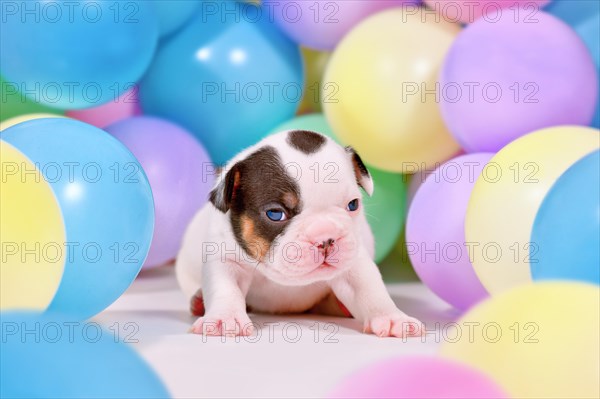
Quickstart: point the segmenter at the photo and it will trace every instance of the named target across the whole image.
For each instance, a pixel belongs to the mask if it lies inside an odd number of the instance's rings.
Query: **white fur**
[[[420,322],[406,315],[397,308],[389,296],[373,258],[374,252],[374,239],[361,205],[357,212],[345,210],[348,202],[361,196],[349,153],[330,139],[316,152],[308,155],[291,147],[286,141],[287,131],[268,137],[254,146],[245,150],[232,159],[220,176],[224,176],[233,165],[264,146],[269,145],[275,148],[286,168],[299,187],[303,210],[289,222],[288,228],[273,243],[270,251],[261,262],[252,259],[235,240],[227,213],[223,213],[209,203],[195,216],[187,230],[176,264],[177,278],[186,297],[190,298],[201,288],[206,312],[192,327],[193,332],[211,335],[235,335],[252,333],[252,328],[246,310],[246,305],[256,311],[275,313],[302,312],[312,308],[332,292],[344,304],[354,317],[364,322],[365,331],[381,336],[395,336],[418,335],[422,330]],[[330,237],[336,238],[337,252],[326,260],[334,267],[322,267],[324,257],[313,245]],[[372,191],[372,180],[366,179],[363,183],[367,191]],[[411,323],[416,330],[409,331]]]

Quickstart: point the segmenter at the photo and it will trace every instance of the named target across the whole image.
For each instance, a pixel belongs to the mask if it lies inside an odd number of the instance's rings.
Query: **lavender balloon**
[[[158,118],[141,116],[123,120],[109,126],[106,130],[118,139],[136,156],[146,173],[153,192],[156,218],[154,234],[150,250],[143,268],[151,268],[168,262],[176,256],[185,230],[192,217],[207,201],[209,192],[214,182],[214,169],[207,152],[199,142],[184,129],[170,122]]]
[[[413,5],[411,12],[417,12],[418,8],[414,6],[419,0],[343,0],[339,1],[323,0],[304,1],[288,0],[265,0],[262,7],[268,11],[282,30],[296,42],[310,48],[318,50],[332,50],[342,37],[358,23],[369,16],[385,9],[407,5]]]
[[[494,154],[490,153],[477,153],[460,156],[443,164],[430,175],[426,179],[417,192],[409,209],[406,230],[407,249],[413,266],[422,281],[438,296],[459,309],[467,309],[487,296],[487,292],[480,282],[469,259],[469,249],[465,244],[464,221],[471,192],[477,178],[484,172],[483,178],[488,172],[493,179],[495,171],[486,171],[485,166]]]
[[[598,79],[593,60],[584,43],[570,27],[556,18],[544,12],[531,13],[521,9],[517,15],[514,10],[503,10],[499,19],[481,18],[462,31],[448,53],[441,74],[440,82],[442,114],[450,130],[467,152],[496,151],[518,137],[542,128],[564,124],[588,125],[592,119],[598,94]]]

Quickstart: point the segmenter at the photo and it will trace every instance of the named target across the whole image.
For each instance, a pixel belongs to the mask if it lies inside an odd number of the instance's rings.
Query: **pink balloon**
[[[337,1],[325,0],[298,1],[294,0],[265,0],[262,7],[273,17],[282,30],[296,42],[307,47],[319,50],[332,50],[342,37],[357,24],[368,16],[388,8],[419,3],[419,0],[343,0]],[[414,7],[415,12],[418,7]]]
[[[349,376],[330,394],[328,398],[404,398],[419,399],[446,398],[477,399],[493,398],[497,399],[508,398],[507,394],[493,380],[482,373],[466,366],[445,359],[420,356],[412,356],[387,360],[361,370]]]
[[[490,18],[498,18],[500,13],[521,13],[524,15],[514,14],[518,18],[522,18],[529,15],[533,17],[537,11],[550,2],[550,0],[423,0],[427,7],[439,13],[446,19],[452,22],[472,23],[477,19],[484,15]]]
[[[407,219],[406,232],[407,249],[413,266],[420,279],[438,296],[459,309],[467,309],[488,295],[475,273],[469,257],[469,250],[477,250],[477,247],[467,247],[465,243],[464,221],[471,192],[478,177],[494,154],[490,153],[476,153],[457,157],[443,164],[427,177],[418,190],[410,206]]]
[[[66,111],[65,115],[100,128],[104,128],[113,123],[130,117],[140,115],[141,111],[137,94],[138,90],[136,86],[124,93],[115,100],[96,107],[86,109]]]

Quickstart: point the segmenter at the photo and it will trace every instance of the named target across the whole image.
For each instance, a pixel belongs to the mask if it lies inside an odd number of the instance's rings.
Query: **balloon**
[[[323,86],[322,78],[331,54],[328,52],[321,52],[302,47],[301,51],[303,56],[304,66],[305,80],[303,96],[298,110],[298,114],[301,114],[313,112],[322,112],[321,101],[321,90]]]
[[[581,23],[600,14],[600,3],[595,1],[581,0],[552,0],[545,11],[561,19],[570,25],[574,27],[578,26]]]
[[[369,167],[375,186],[373,196],[363,195],[363,202],[367,218],[375,237],[375,261],[380,263],[393,249],[404,224],[406,205],[406,181],[403,175],[382,171],[375,168]],[[315,131],[323,134],[337,141],[323,114],[310,114],[295,118],[275,128],[271,133],[297,129]]]
[[[507,394],[491,379],[482,373],[465,365],[455,362],[437,358],[421,356],[408,356],[379,362],[373,365],[360,370],[347,377],[328,397],[333,398],[395,398],[418,399],[443,398],[470,398],[475,399],[492,398],[497,399],[508,398]]]
[[[545,12],[538,12],[533,16],[520,18],[516,22],[513,13],[504,12],[497,21],[489,21],[483,18],[472,24],[459,35],[447,55],[441,74],[441,111],[450,130],[467,152],[487,151],[496,152],[510,142],[526,134],[542,128],[560,125],[588,125],[592,119],[598,95],[598,79],[592,59],[583,42],[566,24]]]
[[[391,251],[394,247],[404,225],[406,210],[406,182],[404,176],[400,174],[386,172],[371,167],[369,170],[372,176],[376,189],[371,197],[363,194],[363,201],[367,218],[375,237],[376,249],[375,258],[376,262],[382,261]]]
[[[418,190],[409,209],[406,231],[407,246],[412,264],[420,278],[432,291],[447,302],[460,309],[467,309],[488,296],[477,276],[470,261],[469,248],[466,244],[464,228],[468,202],[476,181],[494,154],[488,153],[478,153],[457,157],[443,164],[428,177]]]
[[[213,2],[211,9],[196,16],[182,31],[162,44],[149,70],[140,85],[140,97],[144,113],[160,116],[179,124],[189,130],[204,144],[215,164],[223,164],[241,150],[257,142],[273,127],[293,116],[301,99],[303,86],[302,71],[302,62],[299,49],[270,23],[262,9],[252,4]]]
[[[595,64],[597,76],[600,76],[600,14],[594,14],[596,15],[585,22],[576,27],[576,31],[583,40],[591,54]],[[600,104],[598,101],[596,104],[594,117],[590,125],[597,128],[600,128]]]
[[[494,20],[503,14],[511,14],[516,18],[522,15],[529,16],[533,16],[542,7],[549,3],[551,0],[504,0],[500,1],[492,0],[479,0],[475,1],[471,0],[424,0],[424,3],[430,8],[440,14],[446,19],[453,22],[472,23],[477,19],[483,16],[489,21]],[[522,10],[517,11],[520,7]]]
[[[450,333],[453,339],[443,343],[441,349],[443,356],[472,366],[488,374],[504,387],[513,398],[598,398],[600,394],[600,360],[598,356],[600,349],[600,291],[597,286],[575,283],[546,282],[518,287],[482,303],[471,310],[458,321],[456,334]]]
[[[600,285],[600,152],[596,151],[584,157],[568,169],[554,184],[543,201],[534,221],[531,240],[539,250],[531,253],[531,272],[534,280],[559,279],[578,280]]]
[[[64,268],[65,260],[64,252],[65,230],[61,211],[51,188],[34,164],[10,144],[0,140],[1,179],[0,184],[0,217],[2,221],[0,225],[0,235],[2,239],[2,256],[0,260],[0,306],[1,310],[12,309],[27,309],[44,310],[50,303],[60,283]]]
[[[2,313],[3,340],[0,361],[2,372],[2,383],[0,387],[0,396],[4,397],[29,399],[38,398],[166,398],[170,396],[163,383],[147,363],[129,346],[120,342],[117,330],[106,330],[97,323],[75,323],[66,317],[54,315],[39,315],[24,313]]]
[[[37,114],[27,114],[13,117],[0,122],[0,131],[4,130],[10,127],[26,121],[37,119],[50,118],[63,118],[63,116],[54,114],[46,113],[41,113]]]
[[[154,223],[152,193],[144,172],[134,156],[117,140],[102,130],[81,122],[65,118],[33,120],[16,125],[1,132],[2,139],[13,145],[36,163],[53,190],[61,207],[66,230],[66,262],[64,274],[57,292],[48,309],[67,314],[76,319],[84,319],[92,316],[103,310],[121,295],[139,273],[150,245]]]
[[[408,13],[405,9],[395,9],[379,13],[366,20],[350,32],[337,47],[332,56],[325,74],[322,100],[324,112],[333,130],[342,142],[352,145],[361,155],[365,162],[380,169],[397,172],[413,173],[421,169],[431,168],[437,162],[444,161],[459,151],[459,147],[444,126],[434,95],[430,93],[426,96],[424,90],[435,91],[437,74],[445,53],[460,30],[460,26],[442,20],[437,21],[434,14],[426,21],[421,19],[421,15]]]
[[[175,258],[185,230],[194,215],[208,201],[208,194],[212,187],[216,172],[206,151],[197,140],[186,131],[173,123],[152,117],[134,117],[116,123],[107,127],[106,131],[121,141],[137,158],[147,175],[154,196],[156,222],[152,242],[144,267],[149,268],[161,265]]]
[[[19,85],[7,81],[0,75],[0,121],[1,121],[25,114],[36,114],[41,113],[62,114],[62,111],[51,108],[29,100],[23,94],[19,93]]]
[[[150,62],[156,46],[158,33],[156,20],[153,12],[144,1],[134,0],[124,2],[107,0],[87,0],[76,2],[65,0],[34,0],[24,3],[3,3],[2,33],[0,37],[2,73],[6,80],[18,86],[20,91],[36,102],[60,109],[76,109],[96,106],[115,99],[141,77]]]
[[[104,128],[115,122],[134,116],[141,114],[141,109],[139,105],[138,90],[136,87],[132,87],[116,99],[96,107],[80,110],[73,110],[65,112],[67,116],[87,123],[100,128]],[[154,5],[154,2],[149,3]]]
[[[343,0],[339,1],[321,0],[302,2],[290,0],[267,0],[263,2],[265,8],[271,12],[276,22],[283,31],[299,44],[318,50],[330,50],[359,22],[373,14],[389,8],[415,4],[417,0],[371,0],[367,1],[359,0]],[[415,11],[418,7],[412,6]]]
[[[159,36],[163,37],[169,35],[174,32],[192,17],[193,13],[199,8],[202,0],[154,0],[149,3],[156,13],[158,21]]]
[[[335,140],[338,141],[323,114],[316,113],[309,114],[298,116],[283,123],[272,129],[269,134],[273,134],[279,132],[289,130],[304,130],[315,131]]]
[[[465,223],[466,241],[472,244],[472,262],[476,272],[484,286],[492,295],[518,284],[531,282],[529,251],[536,249],[536,244],[530,242],[534,219],[542,201],[552,186],[564,171],[582,157],[598,149],[600,145],[598,130],[585,127],[566,126],[544,129],[519,138],[505,147],[492,158],[481,177],[475,183],[468,206]]]
[[[595,1],[579,0],[553,0],[546,11],[567,23],[573,28],[584,42],[592,55],[596,68],[596,73],[600,76],[600,3]],[[600,128],[600,104],[596,103],[595,114],[590,126]]]

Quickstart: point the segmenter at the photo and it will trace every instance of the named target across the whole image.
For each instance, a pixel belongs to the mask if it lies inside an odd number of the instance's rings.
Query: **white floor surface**
[[[106,310],[93,319],[113,331],[118,331],[121,338],[131,343],[159,374],[174,398],[251,398],[325,397],[338,382],[353,371],[382,359],[417,354],[434,355],[449,324],[459,315],[418,282],[399,283],[387,285],[392,297],[401,309],[425,322],[429,331],[425,338],[398,339],[394,338],[380,338],[362,333],[360,324],[356,320],[309,315],[279,316],[251,314],[251,319],[261,327],[254,336],[243,338],[204,337],[186,333],[195,318],[188,313],[188,304],[179,290],[175,280],[173,266],[143,272],[125,294]]]

